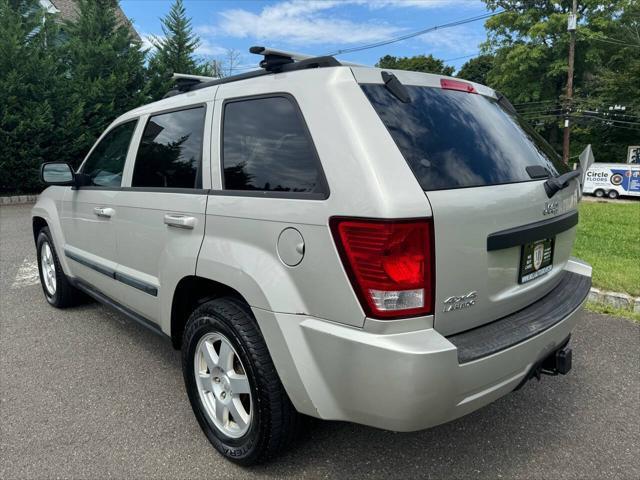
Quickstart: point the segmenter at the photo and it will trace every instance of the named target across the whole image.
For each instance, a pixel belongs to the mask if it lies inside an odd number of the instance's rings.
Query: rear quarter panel
[[[351,216],[377,218],[397,218],[428,217],[431,213],[428,202],[410,170],[347,66],[314,70],[285,73],[221,85],[216,95],[212,136],[212,192],[208,199],[205,238],[198,261],[197,274],[225,283],[242,293],[252,306],[278,312],[310,315],[359,327],[364,324],[365,316],[341,263],[328,225],[331,216]],[[300,107],[322,165],[330,190],[329,198],[323,200],[309,200],[251,197],[222,191],[222,170],[220,162],[222,103],[227,99],[272,93],[287,93],[293,96]],[[304,260],[296,267],[288,267],[280,260],[276,247],[278,236],[286,227],[294,227],[302,234],[305,244]]]

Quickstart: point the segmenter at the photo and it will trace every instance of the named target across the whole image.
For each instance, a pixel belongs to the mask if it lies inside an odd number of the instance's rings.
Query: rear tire
[[[49,228],[44,226],[38,233],[36,245],[37,245],[37,256],[39,275],[41,284],[45,297],[50,304],[57,308],[64,308],[76,305],[82,302],[85,298],[82,293],[72,286],[64,272],[58,258]]]
[[[604,197],[605,192],[601,189],[597,189],[596,191],[595,189],[594,195],[595,197],[600,198]]]
[[[608,198],[613,199],[617,199],[619,195],[617,191],[615,190],[610,190],[608,193]]]
[[[195,415],[204,433],[215,448],[226,458],[236,463],[247,466],[263,462],[275,456],[289,445],[295,436],[297,430],[299,415],[291,403],[280,381],[263,338],[250,309],[244,302],[232,297],[224,297],[205,302],[193,312],[186,325],[182,342],[182,358],[183,372],[187,393]]]

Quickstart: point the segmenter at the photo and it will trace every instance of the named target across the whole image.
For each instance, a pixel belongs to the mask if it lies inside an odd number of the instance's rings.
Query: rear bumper
[[[349,421],[395,431],[415,431],[446,422],[471,412],[495,400],[516,388],[536,364],[563,344],[569,336],[577,321],[588,292],[587,282],[590,287],[590,267],[577,263],[567,268],[573,270],[571,286],[583,293],[568,299],[550,293],[529,308],[537,308],[541,315],[518,321],[517,326],[545,323],[534,334],[524,336],[517,342],[513,336],[493,351],[477,356],[477,347],[473,358],[461,356],[461,351],[473,345],[473,339],[465,338],[465,345],[458,348],[454,342],[461,339],[445,338],[433,329],[391,334],[376,334],[301,315],[286,315],[254,309],[280,376],[296,408],[303,413],[325,419]],[[488,338],[481,328],[475,330],[476,339],[482,343]],[[494,340],[500,329],[494,325],[510,317],[490,323]]]

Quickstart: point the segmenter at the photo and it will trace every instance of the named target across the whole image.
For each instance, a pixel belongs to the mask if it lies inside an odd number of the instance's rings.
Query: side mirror
[[[44,163],[41,168],[41,180],[48,185],[71,186],[75,186],[75,175],[71,167],[68,163],[60,162],[50,162],[48,163]]]

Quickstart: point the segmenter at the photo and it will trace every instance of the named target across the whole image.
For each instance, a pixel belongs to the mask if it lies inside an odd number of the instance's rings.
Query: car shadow
[[[305,476],[343,478],[368,476],[402,478],[431,477],[510,477],[523,476],[524,472],[535,472],[536,466],[557,462],[557,471],[567,471],[567,459],[560,453],[567,442],[574,442],[582,420],[574,414],[581,397],[579,376],[572,372],[566,377],[543,377],[542,381],[533,380],[522,388],[475,412],[449,423],[423,431],[408,433],[396,433],[344,422],[322,421],[305,417],[301,433],[290,450],[266,464],[242,469],[249,476],[301,478]],[[175,376],[171,384],[181,383],[180,352],[173,349],[169,340],[155,334],[107,307],[103,307],[103,315],[111,318],[121,335],[147,355],[154,357],[153,364],[164,364],[164,375]],[[171,394],[177,402],[183,401],[189,409],[184,391],[176,391]],[[216,456],[216,451],[212,448],[202,454]],[[85,305],[78,307],[78,311],[97,307]],[[193,434],[200,434],[194,420]],[[236,468],[230,465],[230,472]]]

